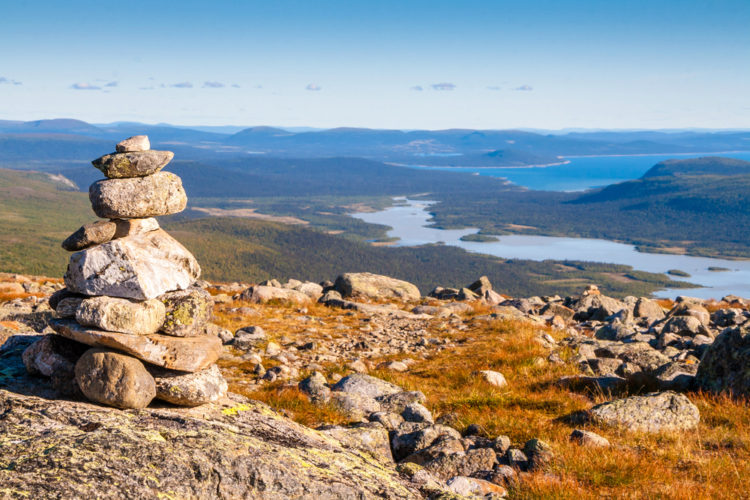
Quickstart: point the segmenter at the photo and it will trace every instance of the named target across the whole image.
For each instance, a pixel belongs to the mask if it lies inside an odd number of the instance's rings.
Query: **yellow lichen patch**
[[[229,416],[235,416],[243,411],[250,411],[254,408],[245,404],[240,404],[233,407],[224,409],[222,411],[223,414]]]

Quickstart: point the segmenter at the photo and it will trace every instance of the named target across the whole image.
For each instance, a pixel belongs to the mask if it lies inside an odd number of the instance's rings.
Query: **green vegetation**
[[[499,238],[489,235],[479,233],[473,234],[465,235],[460,238],[461,241],[472,242],[495,242],[499,241]]]
[[[269,278],[293,278],[317,281],[331,279],[344,272],[369,271],[412,281],[425,293],[435,286],[463,286],[486,273],[500,291],[511,295],[564,294],[577,291],[589,283],[597,283],[607,293],[614,295],[644,295],[666,286],[684,287],[684,283],[670,281],[665,275],[636,272],[626,266],[570,262],[505,260],[466,252],[458,248],[438,245],[409,248],[376,247],[299,225],[287,225],[237,217],[212,217],[196,219],[175,217],[162,219],[164,227],[193,252],[199,260],[208,279],[227,281],[258,281]],[[87,197],[82,193],[63,190],[45,174],[0,170],[0,271],[61,276],[64,272],[69,254],[60,247],[60,242],[81,225],[94,219]]]
[[[683,277],[690,277],[692,276],[688,273],[684,271],[677,269],[671,269],[667,271],[667,274],[674,276]]]
[[[714,266],[709,266],[707,269],[712,272],[726,272],[731,270],[729,269],[724,267]]]

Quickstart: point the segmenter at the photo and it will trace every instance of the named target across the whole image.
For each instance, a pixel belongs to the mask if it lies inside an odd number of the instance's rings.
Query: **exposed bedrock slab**
[[[187,288],[200,276],[200,267],[193,255],[178,242],[161,229],[146,233],[118,239],[72,254],[64,279],[69,291],[86,295],[103,295],[141,300],[151,299],[170,291]]]
[[[76,310],[76,321],[82,325],[92,326],[111,331],[141,335],[156,333],[164,322],[166,311],[163,303],[156,299],[141,301],[105,296],[84,299]]]
[[[161,326],[161,331],[166,334],[180,337],[193,336],[202,334],[204,325],[211,319],[213,307],[213,300],[208,292],[200,288],[193,287],[183,290],[168,292],[158,298],[166,307],[166,317]]]
[[[135,335],[116,332],[111,332],[80,325],[75,321],[63,319],[50,320],[50,325],[56,332],[64,337],[95,347],[105,347],[119,350],[149,363],[169,369],[190,372],[195,372],[208,367],[218,359],[222,348],[221,340],[214,336],[205,336],[182,338],[156,334],[148,335]]]
[[[83,393],[89,400],[123,409],[134,408],[145,408],[156,395],[155,381],[145,368],[142,362],[133,357],[105,349],[95,348],[85,352],[75,365],[75,374],[77,383]]]
[[[108,178],[130,178],[147,176],[158,172],[171,161],[174,156],[173,152],[163,151],[147,150],[149,151],[143,151],[116,153],[103,156],[93,161],[92,164]]]
[[[136,178],[100,180],[92,184],[89,189],[89,197],[95,214],[102,218],[142,218],[167,215],[180,212],[185,209],[187,202],[187,197],[179,177],[169,172],[159,172],[149,176]]]

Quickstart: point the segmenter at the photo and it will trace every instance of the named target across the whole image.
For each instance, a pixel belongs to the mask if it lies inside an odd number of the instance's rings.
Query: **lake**
[[[707,156],[718,156],[735,158],[750,161],[750,152],[732,152],[726,153],[650,155],[616,156],[598,156],[564,157],[569,163],[558,165],[516,168],[464,167],[439,167],[411,166],[411,168],[472,173],[485,176],[506,178],[514,184],[537,190],[560,191],[578,191],[639,178],[656,163],[669,159],[683,159]]]
[[[379,212],[350,214],[354,217],[369,223],[386,225],[392,227],[387,236],[399,238],[396,246],[413,246],[439,242],[459,247],[471,252],[487,254],[505,258],[536,260],[573,260],[622,264],[631,266],[637,270],[659,273],[672,269],[679,269],[690,274],[690,278],[671,277],[676,280],[685,280],[707,287],[692,289],[668,289],[658,292],[656,296],[673,298],[680,294],[703,298],[720,298],[729,294],[750,297],[750,262],[677,255],[643,253],[638,251],[631,245],[617,243],[606,240],[518,235],[499,236],[499,242],[467,242],[459,240],[462,236],[477,233],[477,229],[444,230],[426,227],[430,218],[428,208],[434,202],[399,199],[404,205],[394,206]],[[724,272],[708,271],[709,267],[729,268]]]

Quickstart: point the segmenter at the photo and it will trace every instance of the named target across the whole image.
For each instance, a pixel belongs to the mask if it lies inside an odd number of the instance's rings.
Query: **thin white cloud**
[[[110,87],[110,88],[119,86],[119,82],[117,81],[112,81],[105,84],[104,87]]]
[[[70,88],[76,90],[101,90],[101,87],[87,83],[82,82],[78,82],[73,84]]]
[[[11,79],[9,79],[5,77],[0,77],[0,84],[7,84],[18,85],[22,85],[22,82]]]
[[[530,85],[525,84],[515,88],[514,90],[519,91],[533,91],[533,87]]]
[[[316,84],[312,83],[310,83],[304,88],[309,91],[318,91],[322,90],[322,87]]]
[[[170,87],[175,88],[193,88],[193,84],[190,82],[178,82],[180,83],[171,84]]]
[[[502,87],[498,86],[487,86],[487,89],[490,90],[494,91],[498,91],[502,89]]]
[[[231,87],[234,88],[241,88],[240,85],[235,83],[236,84],[232,84]]]
[[[203,83],[203,88],[221,88],[225,87],[225,84],[220,82],[214,81],[207,81]]]
[[[435,90],[442,91],[453,91],[456,87],[456,85],[452,83],[446,82],[440,82],[442,83],[432,84],[432,88]]]
[[[419,85],[415,85],[415,86],[410,87],[410,90],[417,91],[423,91],[423,87]]]

